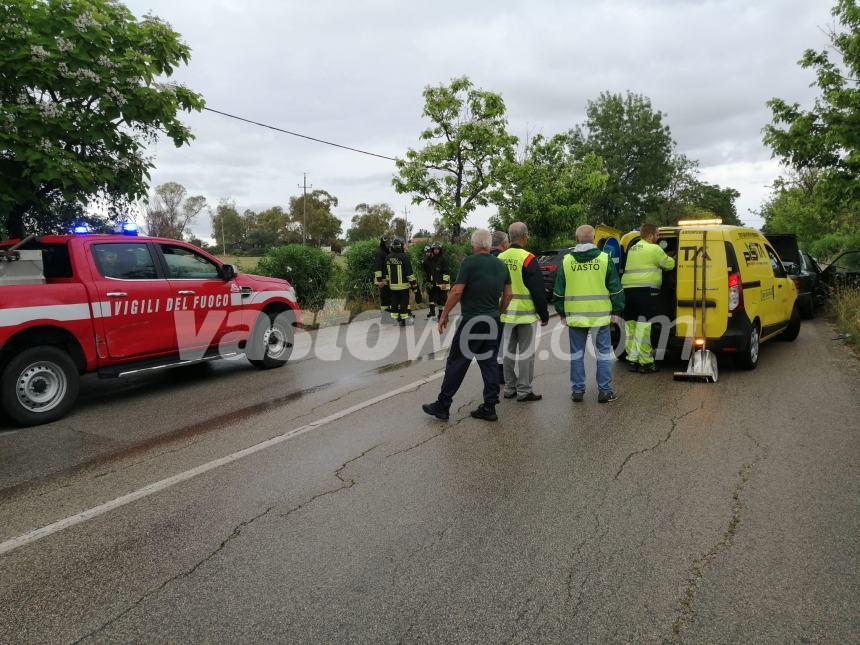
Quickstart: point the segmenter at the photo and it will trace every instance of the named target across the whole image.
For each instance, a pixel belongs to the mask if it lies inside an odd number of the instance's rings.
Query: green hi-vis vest
[[[606,285],[606,276],[611,260],[606,253],[602,252],[593,259],[585,262],[578,262],[571,253],[564,257],[562,264],[565,280],[564,309],[567,324],[571,327],[595,327],[608,325],[611,320],[611,304],[610,295]]]
[[[628,250],[625,267],[621,282],[623,288],[649,287],[653,289],[660,289],[662,285],[662,274],[664,268],[668,270],[674,267],[674,261],[668,257],[660,246],[640,240]]]
[[[399,256],[400,254],[395,253],[388,256],[386,260],[387,280],[390,290],[395,291],[404,290],[410,288],[410,283],[415,281],[415,275],[404,275],[404,265],[403,261]]]
[[[523,249],[511,247],[499,254],[498,259],[504,262],[509,271],[511,279],[512,298],[507,310],[501,313],[500,318],[501,323],[526,324],[533,323],[539,319],[530,293],[523,282],[523,267],[526,260],[531,254]]]

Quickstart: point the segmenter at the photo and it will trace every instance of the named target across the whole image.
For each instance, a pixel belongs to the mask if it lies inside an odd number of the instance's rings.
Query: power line
[[[347,150],[396,162],[396,158],[340,144],[291,131],[235,115],[204,106],[204,110],[261,127],[287,134],[293,136]]]

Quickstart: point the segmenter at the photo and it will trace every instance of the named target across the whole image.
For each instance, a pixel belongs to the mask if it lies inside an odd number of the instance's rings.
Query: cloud
[[[211,107],[351,146],[396,156],[419,143],[423,88],[467,73],[478,86],[502,93],[508,106],[511,131],[519,135],[564,131],[583,120],[586,103],[605,90],[642,92],[665,114],[681,152],[701,162],[703,178],[741,190],[739,213],[757,208],[780,169],[761,142],[761,130],[771,116],[764,102],[776,96],[809,104],[813,96],[810,73],[795,64],[805,48],[822,48],[826,37],[818,27],[830,24],[829,3],[804,0],[701,0],[470,2],[446,0],[422,4],[375,0],[358,3],[261,0],[251,3],[234,0],[129,0],[129,7],[139,16],[149,10],[170,22],[193,48],[192,63],[175,77],[202,93]],[[347,221],[358,202],[388,202],[399,212],[410,200],[390,187],[393,163],[305,141],[204,112],[187,118],[197,137],[192,146],[178,149],[164,142],[157,146],[153,182],[178,181],[213,202],[231,196],[241,208],[287,205],[306,171],[312,184],[339,197],[338,216]],[[409,216],[417,226],[431,228],[434,213],[427,207],[413,206]],[[491,211],[482,208],[468,223],[483,225]],[[194,231],[208,235],[208,222],[200,221]]]

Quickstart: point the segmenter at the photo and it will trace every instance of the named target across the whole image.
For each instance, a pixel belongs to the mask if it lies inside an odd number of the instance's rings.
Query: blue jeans
[[[587,339],[590,331],[592,332],[597,352],[597,385],[600,392],[612,392],[612,362],[613,354],[611,340],[610,328],[608,325],[594,328],[574,327],[568,327],[571,355],[570,376],[571,388],[573,392],[585,392],[586,386],[586,379],[584,359]]]

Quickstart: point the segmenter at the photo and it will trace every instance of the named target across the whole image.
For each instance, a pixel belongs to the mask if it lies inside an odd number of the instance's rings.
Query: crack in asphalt
[[[204,441],[209,435],[204,435],[190,442],[152,454],[143,459],[137,460],[118,468],[114,468],[94,474],[90,479],[96,479],[129,470],[139,465],[149,463],[159,458],[186,450]],[[373,387],[370,385],[346,392],[333,399],[324,402],[306,412],[284,419],[282,423],[290,423],[315,414],[319,407],[333,404],[348,395]],[[74,482],[51,488],[37,494],[36,497],[40,498],[81,483],[85,483],[90,480],[85,479],[78,482]],[[15,499],[11,497],[7,501]],[[1,506],[4,500],[0,500]]]
[[[731,517],[719,540],[715,543],[704,553],[694,560],[689,569],[686,589],[678,601],[678,614],[672,625],[672,636],[663,642],[680,643],[682,629],[693,620],[695,613],[693,606],[697,596],[700,583],[709,564],[722,553],[729,549],[732,545],[740,523],[740,515],[744,507],[741,497],[748,483],[751,473],[761,461],[767,457],[768,452],[766,447],[750,462],[743,465],[738,473],[738,481],[732,494]],[[761,448],[760,443],[745,432],[743,433],[755,444]]]
[[[411,451],[449,432],[471,416],[466,414],[465,416],[458,418],[455,422],[447,424],[438,432],[418,442],[407,447],[393,452],[385,456],[386,459]],[[475,400],[470,401],[458,407],[455,414],[460,414],[463,409],[474,404]]]
[[[157,595],[173,582],[179,579],[193,575],[198,569],[213,558],[220,552],[233,540],[241,535],[242,529],[271,512],[275,506],[273,505],[249,519],[243,521],[236,525],[228,536],[211,552],[188,569],[165,580],[157,586],[146,592],[122,611],[107,621],[76,640],[72,645],[76,645],[94,636],[118,621],[153,596]]]
[[[613,478],[616,482],[627,465],[634,457],[651,451],[668,442],[672,436],[681,420],[704,407],[704,400],[699,406],[686,412],[671,418],[671,425],[667,435],[651,446],[629,453],[624,459]]]
[[[175,581],[190,576],[225,549],[229,543],[239,537],[245,528],[269,514],[279,504],[274,504],[252,517],[237,524],[226,538],[212,551],[188,569],[168,578],[155,587],[149,590],[118,614],[73,642],[74,645],[94,636],[118,621],[150,598],[158,594]],[[353,487],[357,482],[353,478],[345,479],[341,473],[352,463],[362,458],[382,444],[377,444],[341,464],[335,471],[334,475],[343,485],[331,490],[320,493],[282,514],[281,517],[286,517],[326,495],[330,495],[339,491]]]
[[[348,460],[335,470],[334,476],[342,483],[338,487],[318,493],[301,503],[280,514],[280,518],[285,518],[302,509],[308,506],[317,500],[323,497],[335,494],[343,490],[351,488],[357,484],[356,480],[351,478],[345,479],[342,475],[343,471],[352,463],[362,458],[383,444],[376,444],[355,457]]]

